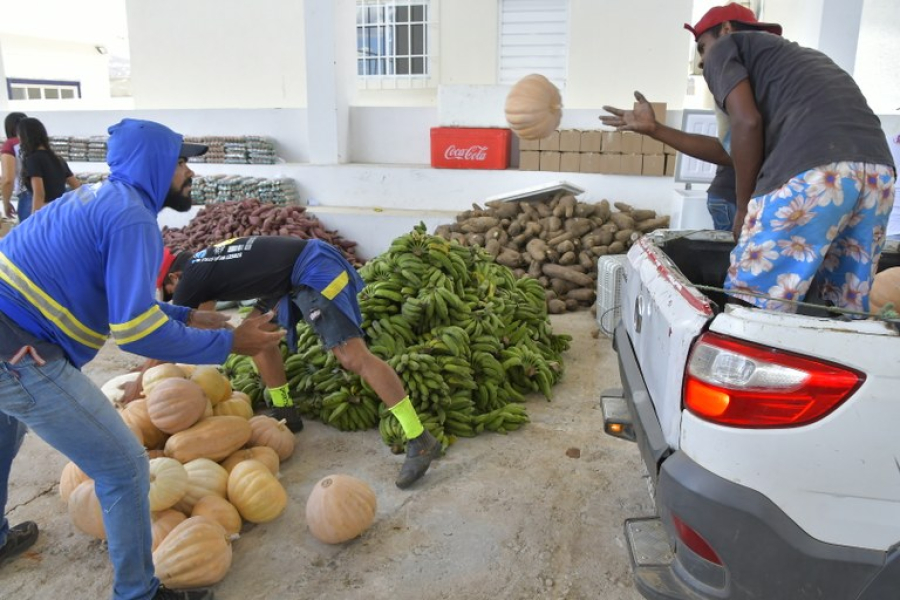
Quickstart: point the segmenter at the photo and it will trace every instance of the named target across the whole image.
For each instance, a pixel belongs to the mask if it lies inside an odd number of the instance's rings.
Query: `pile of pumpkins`
[[[166,363],[147,370],[143,379],[144,397],[130,402],[119,412],[126,424],[147,449],[150,460],[150,482],[149,501],[152,518],[153,558],[158,578],[169,588],[186,588],[211,585],[223,579],[232,563],[231,543],[239,533],[244,522],[267,523],[282,514],[287,504],[287,494],[277,477],[281,463],[294,453],[295,435],[280,421],[265,415],[254,416],[249,397],[239,392],[233,392],[229,380],[214,366],[194,366]],[[77,529],[98,538],[106,539],[101,510],[92,481],[71,461],[63,468],[59,490]]]

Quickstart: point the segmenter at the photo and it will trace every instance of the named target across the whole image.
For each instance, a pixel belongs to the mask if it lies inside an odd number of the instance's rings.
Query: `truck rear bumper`
[[[669,449],[662,438],[662,431],[626,332],[621,325],[616,329],[615,346],[619,355],[623,394],[632,415],[635,436],[648,470],[655,479],[657,518],[626,521],[626,536],[632,556],[636,586],[645,597],[654,600],[850,600],[870,600],[874,589],[900,589],[900,552],[895,548],[891,553],[823,543],[811,537],[776,505],[760,493],[715,475],[682,452]],[[722,563],[717,564],[696,554],[675,531],[674,516],[710,546]]]

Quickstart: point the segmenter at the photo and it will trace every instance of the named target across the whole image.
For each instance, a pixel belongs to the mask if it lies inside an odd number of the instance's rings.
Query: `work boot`
[[[38,537],[39,531],[35,522],[27,521],[9,529],[5,543],[0,549],[0,566],[20,555],[33,545]]]
[[[213,600],[214,596],[212,590],[206,589],[178,590],[172,590],[160,585],[155,594],[152,600]]]
[[[426,428],[421,435],[407,442],[407,455],[395,484],[401,489],[406,489],[423,476],[429,467],[432,460],[440,456],[441,452],[441,445]]]
[[[288,406],[284,407],[271,407],[265,411],[265,414],[279,421],[284,420],[287,427],[294,433],[302,432],[303,426],[300,409],[294,406]]]

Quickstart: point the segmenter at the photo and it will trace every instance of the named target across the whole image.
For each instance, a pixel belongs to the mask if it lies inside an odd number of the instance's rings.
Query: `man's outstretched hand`
[[[257,315],[251,315],[244,319],[238,327],[234,329],[233,345],[231,351],[234,353],[251,356],[255,355],[262,351],[278,345],[285,335],[283,330],[272,331],[272,327],[269,323],[274,316],[274,312],[270,312]]]
[[[648,100],[639,92],[635,90],[634,95],[639,105],[633,110],[626,110],[604,105],[603,109],[611,114],[611,116],[599,116],[602,124],[614,128],[619,131],[632,131],[648,135],[652,134],[658,123],[652,107]]]
[[[229,323],[230,317],[226,314],[221,313],[214,311],[192,310],[186,324],[190,327],[201,329],[233,329]]]

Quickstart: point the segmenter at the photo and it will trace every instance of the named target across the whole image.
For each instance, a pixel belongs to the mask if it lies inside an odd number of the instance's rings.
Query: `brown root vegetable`
[[[565,253],[569,252],[573,252],[576,248],[575,244],[571,240],[567,240],[560,243],[555,246],[556,251],[564,255]]]
[[[623,242],[623,243],[629,241],[634,231],[633,229],[622,229],[616,233],[614,237],[616,241]]]
[[[552,246],[556,246],[564,241],[571,240],[575,237],[574,233],[570,231],[566,231],[559,234],[547,240],[548,245]]]
[[[657,218],[656,211],[650,210],[638,209],[634,209],[631,214],[635,221],[640,221]]]
[[[575,264],[577,261],[577,256],[574,252],[570,251],[569,252],[563,253],[558,260],[558,264],[566,266]]]
[[[533,261],[541,262],[547,259],[547,255],[548,247],[545,241],[539,238],[534,238],[526,243],[526,251]]]
[[[577,202],[574,196],[570,195],[565,195],[560,198],[553,211],[554,216],[560,217],[571,218],[574,216]]]
[[[542,268],[543,273],[549,277],[562,279],[576,284],[580,287],[589,287],[593,285],[593,281],[592,277],[574,268],[551,264],[545,264]]]
[[[608,254],[619,254],[624,253],[626,249],[624,244],[621,242],[615,241],[608,246]]]
[[[622,212],[630,212],[635,209],[629,204],[622,202],[615,202],[613,205],[616,209]]]
[[[537,278],[541,275],[542,271],[542,263],[539,261],[532,261],[529,266],[527,271],[527,275],[533,278]]]
[[[548,308],[548,312],[551,314],[562,314],[566,312],[566,304],[564,301],[557,299],[552,299],[547,302]]]
[[[594,288],[577,288],[567,292],[566,297],[577,301],[586,304],[594,303],[596,299],[596,292]]]
[[[485,216],[471,218],[460,223],[460,228],[463,233],[483,233],[493,227],[499,226],[499,219],[495,217]]]
[[[645,220],[638,223],[635,227],[640,233],[647,233],[654,230],[669,227],[669,216],[664,216],[651,219]]]
[[[499,240],[493,238],[485,241],[485,250],[492,256],[496,258],[500,253],[502,249],[502,246]]]
[[[496,257],[496,262],[501,265],[511,268],[522,266],[522,255],[517,251],[505,248]]]
[[[597,206],[594,211],[594,215],[604,221],[608,220],[611,214],[611,210],[609,202],[606,200],[602,200]]]
[[[575,237],[580,237],[594,229],[595,225],[590,219],[584,218],[571,218],[566,221],[565,226],[566,231],[569,231],[573,233]]]
[[[619,230],[628,229],[634,229],[635,222],[633,218],[629,214],[623,213],[612,213],[610,216],[610,220],[617,226]]]

